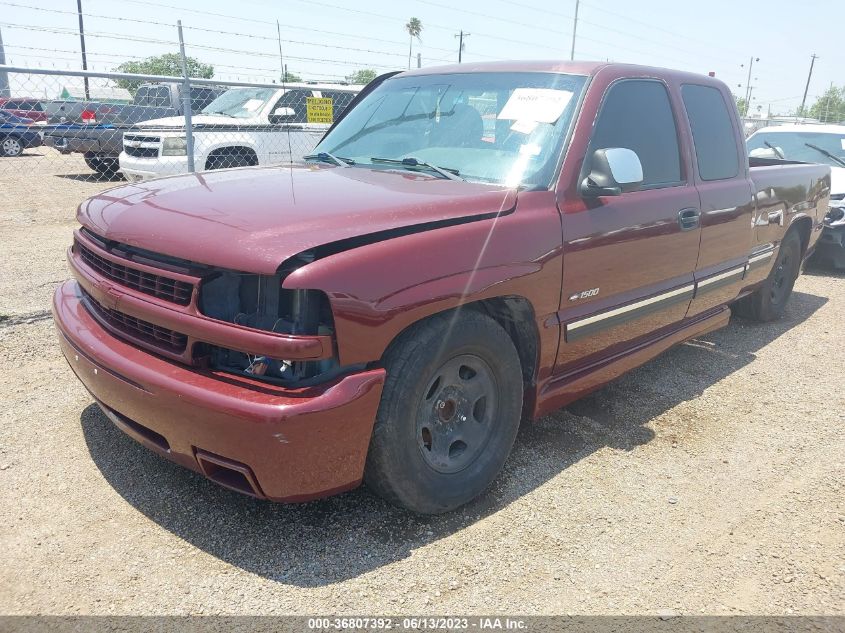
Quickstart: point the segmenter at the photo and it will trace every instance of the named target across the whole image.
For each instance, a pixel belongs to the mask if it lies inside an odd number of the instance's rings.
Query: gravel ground
[[[59,177],[46,149],[28,151],[34,158],[0,160],[0,357],[5,368],[0,394],[3,405],[0,432],[0,613],[103,614],[519,613],[638,614],[845,614],[845,400],[842,395],[845,278],[820,272],[802,275],[784,320],[766,326],[735,320],[725,329],[676,348],[584,400],[522,430],[505,471],[488,495],[448,517],[415,518],[387,505],[364,490],[305,505],[278,506],[233,494],[148,452],[115,429],[96,408],[59,353],[48,308],[51,291],[67,274],[64,259],[78,202],[109,185],[80,177],[89,173],[83,162],[65,158]]]

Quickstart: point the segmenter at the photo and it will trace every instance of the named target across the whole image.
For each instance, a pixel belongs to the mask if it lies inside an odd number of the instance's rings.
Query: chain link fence
[[[89,180],[140,180],[204,170],[297,162],[310,153],[334,120],[341,114],[362,87],[353,85],[317,83],[280,84],[233,82],[166,76],[38,69],[4,66],[0,71],[8,74],[9,96],[0,97],[0,180],[28,173],[50,174]]]

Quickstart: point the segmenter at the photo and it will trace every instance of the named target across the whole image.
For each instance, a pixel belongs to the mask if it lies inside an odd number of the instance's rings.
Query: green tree
[[[362,69],[346,76],[346,81],[352,84],[366,85],[374,79],[376,78],[377,74],[375,70],[371,69]]]
[[[411,17],[405,26],[405,30],[409,33],[410,39],[409,49],[408,68],[411,68],[412,50],[413,40],[416,38],[420,43],[421,41],[420,36],[423,29],[423,25],[419,19],[415,17]]]
[[[287,83],[302,83],[303,81],[302,77],[295,73],[288,71],[286,67],[283,78],[282,77],[281,81]]]
[[[116,72],[173,76],[182,76],[180,57],[179,53],[169,53],[158,56],[151,57],[138,61],[130,61],[120,64],[115,70]],[[214,76],[214,67],[209,64],[205,64],[191,57],[186,57],[186,64],[189,77],[209,79]],[[141,81],[119,79],[117,83],[119,87],[127,89],[133,96],[139,85],[145,82]]]
[[[818,120],[823,123],[837,123],[845,121],[845,86],[839,87],[831,85],[829,89],[820,97],[818,98],[809,110],[809,116]]]
[[[738,97],[734,95],[735,100],[738,111],[741,116],[747,116],[748,105],[744,97]]]

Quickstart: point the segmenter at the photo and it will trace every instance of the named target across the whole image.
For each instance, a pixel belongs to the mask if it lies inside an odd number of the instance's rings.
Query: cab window
[[[596,122],[590,145],[589,156],[594,150],[609,148],[626,148],[635,151],[642,165],[643,175],[643,188],[654,188],[678,185],[682,183],[679,145],[676,125],[666,87],[661,82],[650,80],[622,80],[612,85],[606,95]]]

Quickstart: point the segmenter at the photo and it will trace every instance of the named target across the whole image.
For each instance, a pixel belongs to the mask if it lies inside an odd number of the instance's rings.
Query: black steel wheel
[[[411,327],[392,344],[384,358],[387,376],[368,454],[365,481],[370,488],[391,502],[419,513],[430,514],[446,512],[466,503],[483,492],[500,472],[514,442],[521,417],[523,390],[521,365],[515,346],[507,332],[491,317],[472,309],[459,314],[438,315]]]
[[[458,472],[474,461],[486,447],[496,415],[498,386],[493,371],[483,358],[469,353],[447,360],[437,371],[419,405],[416,418],[417,424],[417,443],[423,458],[430,467],[439,473],[453,473]]]
[[[764,283],[753,293],[734,304],[733,309],[740,316],[758,321],[765,322],[776,320],[782,317],[793,290],[794,284],[800,272],[802,250],[799,235],[795,230],[790,230],[785,236],[781,243],[770,272]]]

